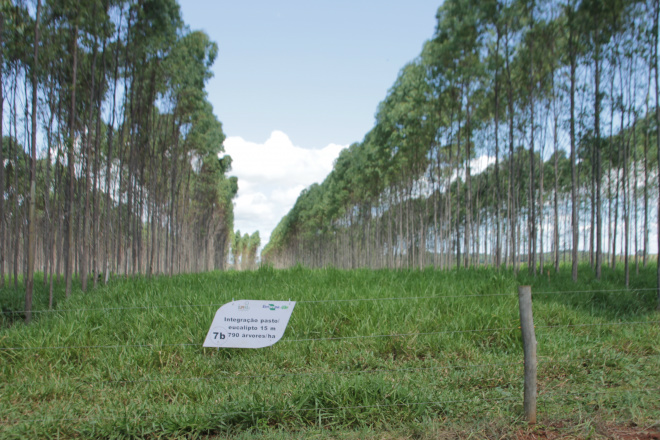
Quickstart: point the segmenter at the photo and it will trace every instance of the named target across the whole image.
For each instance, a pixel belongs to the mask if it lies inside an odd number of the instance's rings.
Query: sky
[[[383,100],[401,68],[420,54],[424,42],[432,37],[435,27],[435,15],[441,0],[392,1],[388,0],[179,0],[184,21],[193,30],[203,30],[218,44],[219,52],[213,68],[214,76],[207,85],[208,97],[227,137],[224,144],[226,153],[233,157],[232,174],[238,177],[239,190],[235,203],[235,229],[249,233],[259,230],[263,246],[267,243],[272,231],[283,216],[290,210],[301,191],[313,183],[322,181],[332,169],[333,162],[343,148],[360,141],[373,126],[378,103]]]

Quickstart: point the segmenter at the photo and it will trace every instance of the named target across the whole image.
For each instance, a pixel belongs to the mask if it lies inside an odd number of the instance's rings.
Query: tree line
[[[572,266],[573,279],[577,279],[578,261],[588,261],[599,279],[602,266],[624,262],[627,283],[632,269],[648,264],[650,251],[660,245],[650,243],[650,234],[657,234],[659,185],[658,172],[660,133],[658,97],[658,1],[579,0],[446,0],[438,10],[436,31],[416,59],[405,66],[377,110],[375,125],[361,141],[342,151],[327,179],[306,189],[276,228],[263,252],[263,260],[280,267],[301,263],[309,266],[417,268],[433,267],[444,268],[483,265],[519,268],[524,264],[531,273],[558,269],[563,260]]]
[[[234,232],[231,244],[231,253],[233,261],[233,268],[236,270],[252,270],[257,268],[257,260],[259,247],[261,246],[261,240],[259,232],[258,230],[251,234],[246,233],[241,235],[240,229]]]
[[[26,320],[30,321],[35,271],[40,271],[50,293],[49,304],[53,306],[53,283],[65,282],[65,297],[71,294],[73,277],[78,277],[83,291],[107,281],[111,274],[169,274],[225,268],[233,229],[233,200],[238,190],[237,178],[229,176],[231,157],[219,157],[225,136],[208,100],[205,89],[218,49],[204,32],[190,30],[183,21],[176,0],[0,0],[0,276],[0,287],[24,280]]]

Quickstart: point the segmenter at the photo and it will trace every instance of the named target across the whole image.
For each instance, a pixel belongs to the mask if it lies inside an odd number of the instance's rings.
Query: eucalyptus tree
[[[233,223],[232,201],[238,190],[238,179],[227,176],[232,158],[218,159],[225,136],[204,91],[218,48],[205,33],[185,28],[176,0],[37,0],[0,3],[0,174],[0,284],[4,284],[6,272],[11,271],[16,287],[22,270],[26,289],[25,318],[29,321],[36,266],[43,267],[45,284],[50,276],[50,306],[54,305],[53,282],[64,272],[66,297],[72,292],[73,278],[79,274],[83,291],[96,283],[103,270],[106,283],[113,272],[129,274],[189,270],[207,270],[224,265]],[[44,251],[36,252],[38,242]]]
[[[34,284],[34,273],[36,246],[36,169],[37,156],[36,153],[37,131],[37,112],[38,108],[37,104],[38,94],[39,43],[39,29],[41,10],[41,0],[37,0],[36,15],[34,23],[33,60],[31,68],[32,84],[32,100],[30,158],[30,183],[29,196],[28,233],[28,249],[26,289],[25,300],[25,321],[29,323],[31,318]]]
[[[255,231],[251,236],[250,234],[247,249],[247,254],[248,264],[249,268],[254,269],[256,268],[256,259],[258,250],[261,245],[261,239],[259,233],[259,231]]]
[[[5,254],[6,250],[5,243],[5,207],[4,203],[5,193],[5,180],[4,137],[3,133],[4,127],[4,79],[5,61],[4,46],[6,41],[5,30],[5,15],[9,5],[6,1],[0,4],[0,288],[4,287],[5,283]]]
[[[658,71],[660,67],[660,62],[658,54],[658,50],[660,27],[660,1],[654,0],[653,3],[653,52],[653,58],[655,65],[654,73],[655,99],[656,106],[655,111],[656,135],[657,163],[660,168],[660,79],[660,75]],[[657,284],[658,288],[657,299],[657,309],[660,310],[660,263],[658,263],[657,272]],[[660,179],[658,179],[657,214],[660,220]],[[660,256],[660,232],[657,238],[658,251]]]

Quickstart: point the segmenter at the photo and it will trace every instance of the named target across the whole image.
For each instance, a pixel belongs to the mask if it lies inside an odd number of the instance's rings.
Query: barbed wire
[[[532,291],[532,295],[536,295],[567,294],[595,293],[634,293],[650,291],[658,291],[658,288],[637,288],[631,289],[623,288],[621,289],[611,289],[595,290],[597,289],[589,290],[560,291]]]
[[[626,325],[649,324],[660,324],[660,321],[621,321],[619,322],[593,323],[581,324],[568,324],[546,325],[535,325],[535,328],[560,328],[562,327],[566,328],[585,327],[598,327],[609,326]]]
[[[494,328],[484,329],[462,330],[441,331],[433,332],[411,333],[384,334],[378,335],[360,335],[340,337],[313,338],[291,339],[284,339],[278,342],[301,342],[324,341],[348,339],[360,339],[375,338],[431,335],[435,334],[458,333],[483,332],[493,331],[510,330],[518,329],[516,327],[509,327],[505,328]],[[199,346],[201,343],[173,343],[169,344],[135,344],[113,345],[96,345],[74,346],[49,346],[27,347],[0,347],[0,351],[25,350],[54,349],[69,349],[78,348],[82,349],[103,348],[112,348],[116,349],[123,348],[154,348],[178,346]],[[208,347],[212,349],[217,347]]]
[[[479,294],[457,295],[436,295],[407,297],[359,298],[339,299],[317,300],[306,300],[296,301],[296,304],[304,304],[336,302],[384,301],[397,300],[441,299],[446,298],[462,298],[481,297],[504,296],[514,297],[514,293],[497,293],[493,294]],[[228,303],[210,303],[208,304],[190,304],[168,305],[141,306],[119,307],[93,308],[63,309],[47,309],[33,310],[32,313],[78,312],[87,311],[106,311],[156,309],[160,308],[213,307],[223,306]],[[2,311],[3,314],[15,314],[28,313],[24,310],[10,311]]]
[[[426,367],[404,368],[394,368],[390,369],[384,368],[365,370],[345,370],[323,371],[296,372],[290,373],[274,373],[254,375],[233,375],[229,373],[214,376],[194,377],[170,377],[147,379],[126,379],[106,380],[90,381],[78,380],[86,385],[97,384],[124,384],[162,382],[188,382],[221,380],[232,379],[262,379],[284,377],[325,376],[332,375],[350,375],[388,373],[434,371],[456,369],[472,369],[495,366],[497,367],[508,366],[516,366],[523,365],[522,361],[517,362],[512,362],[477,364],[443,365]],[[27,382],[16,382],[12,383],[23,385]]]
[[[462,298],[491,297],[506,297],[517,298],[515,291],[510,293],[475,294],[457,295],[439,295],[417,296],[387,297],[351,298],[343,299],[307,300],[296,301],[297,304],[330,303],[376,301],[410,300],[433,299]],[[145,310],[167,308],[188,308],[219,307],[228,303],[208,303],[206,304],[187,304],[165,305],[139,306],[113,307],[84,308],[66,309],[38,309],[30,311],[30,313],[58,313],[79,312],[102,311],[141,310]],[[620,289],[586,290],[564,291],[533,291],[532,295],[570,294],[591,293],[637,293],[649,291],[657,291],[657,288],[643,288],[627,289],[623,288]],[[29,311],[24,310],[2,310],[0,314],[24,314]]]
[[[606,391],[600,391],[578,392],[563,392],[559,393],[555,392],[545,393],[539,393],[537,397],[552,398],[556,397],[573,396],[596,395],[600,395],[615,394],[625,392],[635,393],[652,392],[656,392],[660,391],[660,388],[648,388],[646,389],[613,389]]]
[[[477,329],[457,330],[449,330],[430,332],[419,332],[367,335],[341,336],[334,337],[283,339],[279,343],[296,342],[306,342],[329,341],[395,337],[422,336],[447,334],[489,332],[517,330],[521,327],[502,327],[498,328]],[[59,346],[14,347],[0,347],[0,351],[38,350],[51,349],[109,349],[132,348],[151,348],[174,347],[199,346],[199,343],[167,343],[165,344],[138,344],[104,345]],[[660,321],[620,321],[622,322],[579,324],[538,325],[534,328],[586,327],[626,325],[653,324],[660,324]],[[212,348],[221,348],[219,347],[209,347]]]

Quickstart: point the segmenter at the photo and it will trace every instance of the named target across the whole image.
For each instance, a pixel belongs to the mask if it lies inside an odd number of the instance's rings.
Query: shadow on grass
[[[546,266],[542,274],[530,275],[524,266],[519,272],[517,278],[519,285],[531,285],[534,301],[538,303],[554,303],[577,309],[584,313],[611,321],[638,319],[654,315],[657,307],[656,264],[650,264],[645,267],[639,267],[639,274],[635,270],[634,265],[631,266],[629,287],[625,286],[625,273],[622,263],[613,269],[609,267],[603,266],[601,280],[596,279],[595,273],[589,264],[581,264],[578,269],[578,280],[573,282],[570,265],[561,266],[557,274],[552,266]]]

